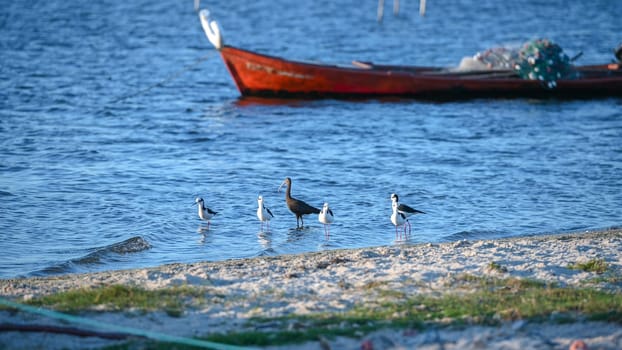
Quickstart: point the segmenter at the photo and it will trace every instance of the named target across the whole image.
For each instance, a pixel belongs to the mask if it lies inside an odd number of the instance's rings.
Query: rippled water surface
[[[226,69],[203,35],[192,1],[47,1],[4,3],[0,18],[0,272],[2,278],[153,266],[165,263],[224,259],[345,248],[396,244],[388,195],[396,191],[404,202],[427,213],[412,219],[413,231],[409,243],[525,235],[605,228],[622,224],[622,98],[575,101],[539,100],[479,100],[442,103],[412,100],[318,101],[282,101],[278,103],[241,99]],[[354,60],[421,65],[456,65],[461,58],[494,46],[513,45],[537,37],[547,37],[560,44],[571,57],[583,50],[580,64],[611,62],[612,48],[620,44],[621,1],[607,1],[429,1],[426,17],[418,17],[417,1],[403,1],[399,17],[392,16],[388,1],[383,23],[376,22],[376,2],[333,0],[296,3],[285,1],[210,1],[210,10],[219,21],[228,44],[289,58],[344,64]],[[307,229],[295,230],[295,218],[285,207],[283,193],[275,191],[287,175],[293,179],[293,194],[318,207],[327,200],[337,216],[328,241],[316,217],[306,217]],[[255,213],[257,195],[262,194],[275,215],[269,232],[261,232]],[[197,218],[194,197],[199,195],[218,213],[209,231]]]

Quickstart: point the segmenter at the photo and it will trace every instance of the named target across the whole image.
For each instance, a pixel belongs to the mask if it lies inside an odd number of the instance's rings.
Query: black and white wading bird
[[[269,229],[269,222],[274,216],[270,210],[270,209],[265,206],[264,200],[262,196],[260,195],[257,200],[258,203],[257,216],[261,223],[261,229],[263,232],[263,226],[265,221],[267,228],[268,231]]]
[[[291,186],[292,182],[290,178],[286,177],[282,184],[279,187],[278,192],[285,184],[286,188],[285,198],[287,206],[292,213],[295,214],[297,221],[297,228],[304,228],[303,215],[314,214],[319,214],[320,210],[308,204],[301,200],[291,197]]]
[[[408,217],[409,217],[415,214],[425,214],[424,212],[413,208],[407,205],[399,203],[399,198],[397,194],[393,193],[391,196],[392,203],[398,204],[397,205],[397,211],[403,215],[405,219],[408,226],[409,232],[410,234],[411,229],[411,225],[409,221],[408,222]]]
[[[392,214],[390,218],[392,223],[395,227],[396,231],[396,240],[398,236],[398,226],[399,227],[403,227],[404,234],[406,235],[406,224],[407,220],[405,215],[398,210],[398,203],[394,201],[392,203]],[[401,237],[400,233],[399,237]]]
[[[206,207],[205,208],[204,201],[201,197],[197,197],[196,199],[195,197],[195,203],[197,204],[198,208],[198,215],[201,220],[207,221],[208,225],[207,228],[209,231],[210,224],[210,220],[218,213]]]
[[[334,215],[332,211],[329,207],[328,203],[324,202],[323,207],[318,216],[318,219],[320,223],[324,224],[325,233],[325,237],[328,238],[330,237],[330,226],[334,221]]]

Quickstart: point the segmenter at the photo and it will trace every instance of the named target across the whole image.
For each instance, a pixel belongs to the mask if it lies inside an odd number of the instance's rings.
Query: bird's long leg
[[[302,215],[300,216],[301,224],[301,228],[304,229],[304,220]]]

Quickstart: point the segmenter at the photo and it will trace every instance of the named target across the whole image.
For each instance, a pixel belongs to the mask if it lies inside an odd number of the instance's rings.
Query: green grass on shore
[[[592,259],[588,261],[583,263],[568,264],[569,269],[586,271],[587,272],[594,272],[598,274],[604,274],[608,269],[606,262],[602,259]]]
[[[163,310],[169,315],[175,317],[181,316],[185,308],[192,304],[200,304],[200,299],[206,294],[198,288],[186,286],[173,287],[156,290],[147,290],[137,287],[121,285],[110,286],[92,289],[79,289],[46,296],[28,301],[29,305],[51,307],[57,310],[72,313],[88,310],[115,311],[124,311],[133,310],[144,312]]]
[[[365,290],[376,293],[380,296],[375,303],[358,305],[344,312],[334,312],[271,318],[255,318],[250,320],[244,330],[233,333],[208,335],[204,339],[235,345],[254,345],[283,344],[314,340],[320,337],[348,336],[359,337],[379,328],[421,328],[443,326],[494,325],[504,321],[522,319],[538,322],[543,321],[565,322],[581,319],[622,322],[622,293],[615,293],[589,288],[565,288],[537,281],[512,278],[503,279],[460,274],[452,281],[451,292],[439,296],[399,293],[391,293],[387,286],[383,284],[364,286]],[[182,286],[149,291],[140,288],[116,285],[88,290],[84,289],[61,293],[30,300],[28,304],[48,307],[67,312],[78,312],[84,310],[100,310],[117,311],[136,310],[144,312],[163,310],[175,317],[183,315],[184,310],[213,302],[213,297],[200,287]],[[224,296],[219,296],[221,302],[226,303]]]

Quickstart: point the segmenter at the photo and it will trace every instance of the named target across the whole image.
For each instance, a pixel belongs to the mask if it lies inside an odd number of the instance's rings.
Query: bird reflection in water
[[[272,248],[272,238],[270,233],[268,232],[264,232],[263,230],[259,232],[258,232],[257,236],[258,240],[259,243],[264,250],[271,250]]]
[[[199,240],[198,239],[198,243],[202,244],[206,244],[209,241],[211,241],[210,228],[206,225],[199,225],[197,229],[197,233],[201,236]]]

